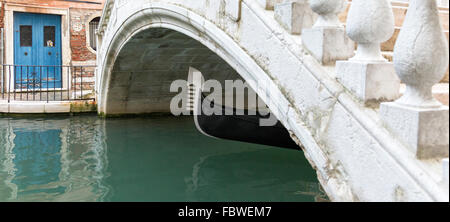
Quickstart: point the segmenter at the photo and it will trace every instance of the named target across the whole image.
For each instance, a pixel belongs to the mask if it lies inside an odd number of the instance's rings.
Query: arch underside
[[[213,79],[218,81],[224,86],[225,80],[242,80],[242,78],[231,66],[215,53],[201,43],[194,39],[177,31],[165,28],[149,28],[138,33],[131,38],[122,48],[116,59],[111,72],[108,93],[106,111],[107,114],[131,114],[154,113],[166,113],[170,112],[170,103],[172,99],[179,92],[170,92],[170,85],[176,80],[187,80],[189,67],[193,67],[199,70],[206,80]]]

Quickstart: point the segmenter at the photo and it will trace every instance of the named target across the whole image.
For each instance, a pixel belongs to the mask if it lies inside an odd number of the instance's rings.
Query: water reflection
[[[61,130],[49,130],[42,132],[38,132],[26,130],[21,130],[19,131],[14,131],[15,136],[14,143],[14,147],[12,151],[14,155],[13,164],[15,167],[15,177],[11,182],[17,185],[19,191],[19,195],[35,193],[42,193],[51,194],[53,193],[60,194],[64,192],[64,187],[58,186],[55,182],[59,181],[58,176],[61,170],[61,142],[60,138]],[[33,144],[39,144],[40,149],[34,149]]]
[[[0,152],[3,169],[0,176],[4,186],[0,186],[0,200],[11,201],[101,201],[108,192],[108,187],[102,183],[107,167],[103,129],[104,123],[100,120],[96,119],[88,124],[84,121],[80,122],[76,119],[63,117],[59,119],[0,119]]]
[[[76,117],[40,118],[0,118],[0,201],[313,201],[325,197],[319,186],[315,174],[300,151],[287,150],[243,143],[218,140],[203,136],[196,131],[192,119],[163,117],[159,118],[114,119],[106,120],[91,116],[74,116]]]
[[[308,178],[314,176],[312,173],[307,173],[309,166],[305,165],[303,169],[295,165],[296,156],[286,156],[281,153],[276,154],[263,150],[257,151],[252,151],[232,153],[223,155],[214,155],[201,158],[195,166],[191,177],[187,179],[188,186],[187,191],[190,200],[195,201],[212,201],[216,199],[227,201],[233,201],[235,193],[245,193],[245,201],[258,201],[262,198],[266,201],[298,201],[299,199],[311,201],[324,199],[324,197],[319,184],[314,181],[308,181]],[[290,173],[286,173],[286,169],[296,169],[303,173],[303,175]],[[264,197],[260,196],[264,193]]]

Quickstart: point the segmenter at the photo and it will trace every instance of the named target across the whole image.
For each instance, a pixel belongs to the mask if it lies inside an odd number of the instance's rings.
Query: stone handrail
[[[356,97],[366,103],[382,101],[389,101],[380,105],[380,115],[387,129],[409,148],[419,159],[448,158],[449,152],[449,108],[443,105],[433,97],[431,88],[443,78],[448,67],[449,52],[447,42],[440,22],[437,2],[433,0],[409,0],[409,8],[403,26],[394,49],[393,65],[381,56],[380,44],[390,39],[394,32],[394,18],[390,2],[386,0],[353,0],[348,15],[346,27],[346,32],[349,37],[358,44],[356,55],[347,61],[337,61],[336,70],[337,79]],[[309,0],[312,10],[320,14],[322,10],[317,10],[319,4],[321,9],[332,9],[341,4],[342,0]],[[317,42],[304,40],[305,48],[314,49],[318,47]],[[399,98],[400,79],[406,86],[406,93]],[[323,34],[325,38],[338,39],[335,32]],[[323,48],[330,54],[336,53],[336,59],[338,52],[331,48]],[[448,168],[448,159],[444,159],[444,168]],[[315,56],[320,61],[325,62],[321,56]],[[318,44],[326,45],[325,41]],[[338,11],[332,11],[334,15]]]
[[[394,32],[394,18],[390,2],[386,0],[353,0],[348,15],[346,27],[347,36],[358,44],[356,55],[347,61],[341,60],[336,62],[336,76],[343,86],[363,102],[367,104],[396,100],[394,103],[381,103],[380,114],[387,128],[403,142],[407,144],[419,159],[438,158],[447,158],[449,151],[448,145],[449,132],[448,117],[449,113],[448,108],[437,101],[433,97],[431,88],[443,78],[448,66],[449,53],[447,44],[438,15],[438,7],[436,1],[411,0],[407,14],[394,51],[394,64],[390,63],[381,55],[380,44],[390,39]],[[341,27],[337,23],[336,14],[342,10],[343,0],[310,0],[311,9],[320,15],[317,24],[307,31],[303,31],[303,43],[322,64],[332,64],[341,57],[342,50],[338,51],[334,46],[329,46],[329,41],[342,45],[337,39],[348,38],[340,31]],[[399,96],[400,80],[407,85],[405,94],[397,100]],[[324,36],[325,41],[319,43],[315,40],[318,36],[309,35],[315,32]],[[322,27],[333,28],[333,32],[324,32]],[[313,52],[318,48],[323,51],[321,55]],[[328,55],[325,60],[323,55]]]

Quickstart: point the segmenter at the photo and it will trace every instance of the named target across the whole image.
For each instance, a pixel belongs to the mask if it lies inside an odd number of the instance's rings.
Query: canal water
[[[192,119],[187,117],[169,117],[104,119],[93,116],[81,116],[45,118],[18,118],[0,117],[0,201],[186,201],[321,201],[327,198],[320,187],[314,171],[308,163],[301,151],[287,150],[278,148],[209,138],[198,133]]]

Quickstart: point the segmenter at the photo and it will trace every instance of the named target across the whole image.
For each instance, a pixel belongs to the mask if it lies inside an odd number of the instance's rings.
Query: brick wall
[[[88,42],[87,40],[88,36],[87,32],[89,32],[89,25],[90,20],[98,15],[99,16],[101,15],[101,11],[96,10],[78,9],[71,9],[70,12],[71,36],[70,42],[72,54],[72,61],[90,61],[96,59],[96,54],[92,52],[92,51],[88,49]]]
[[[78,99],[82,98],[86,99],[87,98],[94,98],[93,92],[95,88],[95,67],[88,66],[90,67],[74,67],[72,70],[71,89],[73,98],[78,98]]]
[[[101,16],[101,10],[75,9],[70,9],[70,44],[72,56],[72,64],[77,65],[90,65],[95,64],[96,54],[89,45],[89,22],[93,19]],[[91,98],[95,95],[92,94],[95,87],[95,67],[83,67],[83,72],[79,69],[76,68],[72,74],[72,88],[73,96],[77,98]]]
[[[4,6],[3,2],[0,2],[0,7],[1,5],[0,10],[0,28],[3,28],[4,26]]]

